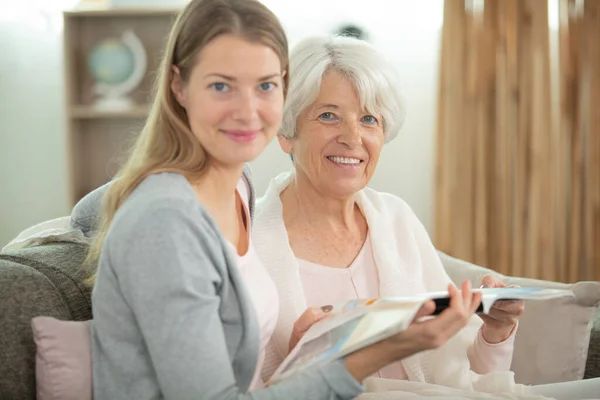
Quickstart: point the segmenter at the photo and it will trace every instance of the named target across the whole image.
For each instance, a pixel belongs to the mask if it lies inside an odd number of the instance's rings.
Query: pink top
[[[237,257],[237,263],[255,307],[256,313],[258,318],[260,334],[260,348],[259,357],[255,373],[249,389],[250,391],[262,388],[264,387],[260,374],[264,360],[265,354],[265,348],[271,337],[275,328],[279,311],[279,304],[278,293],[274,283],[260,261],[250,238],[249,246],[247,252],[242,255],[237,255],[237,249],[230,243],[232,250]],[[243,177],[237,185],[237,190],[242,200],[246,210],[247,221],[251,221],[248,213],[249,191],[248,185]]]
[[[333,305],[342,301],[359,298],[368,298],[379,297],[379,276],[373,253],[370,235],[368,235],[363,247],[351,265],[345,269],[328,267],[298,259],[301,283],[308,306],[319,307],[326,305]],[[499,344],[491,344],[485,341],[480,329],[477,339],[469,350],[469,357],[472,371],[482,374],[495,370],[497,366],[494,360],[504,360],[506,354],[512,352],[514,336]],[[392,379],[409,379],[400,361],[382,368],[375,376]]]

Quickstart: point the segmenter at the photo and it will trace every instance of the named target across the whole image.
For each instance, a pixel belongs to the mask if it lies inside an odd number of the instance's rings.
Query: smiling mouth
[[[260,132],[260,130],[222,130],[221,132],[225,134],[228,138],[236,142],[243,143],[252,142],[257,136]]]
[[[333,156],[328,156],[327,159],[337,164],[348,165],[356,165],[360,164],[364,161],[363,160],[356,158],[349,157]]]

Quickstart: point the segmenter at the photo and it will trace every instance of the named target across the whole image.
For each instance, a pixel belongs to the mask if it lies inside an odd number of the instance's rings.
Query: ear
[[[293,147],[292,140],[285,137],[281,135],[277,135],[278,140],[281,148],[286,154],[292,154],[293,150]]]
[[[186,109],[187,103],[187,95],[186,86],[181,76],[180,71],[178,67],[173,65],[172,67],[171,90],[175,98],[182,107]]]

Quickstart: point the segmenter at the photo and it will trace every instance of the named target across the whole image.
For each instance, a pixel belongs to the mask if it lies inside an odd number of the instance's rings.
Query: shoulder
[[[159,173],[147,177],[133,190],[123,204],[121,208],[127,210],[139,210],[141,214],[147,210],[155,211],[175,209],[189,211],[196,209],[199,204],[195,197],[194,190],[185,177],[175,173]]]
[[[195,194],[191,186],[183,176],[173,173],[161,173],[148,177],[138,185],[118,210],[112,223],[108,233],[112,242],[118,241],[121,245],[136,241],[150,245],[157,242],[166,243],[173,241],[175,237],[192,236],[215,242],[218,238],[218,231],[211,217],[196,199]]]
[[[386,192],[382,192],[369,188],[364,188],[359,194],[359,195],[365,203],[382,213],[395,215],[395,217],[416,218],[416,216],[409,204],[400,197]]]
[[[280,194],[291,182],[294,177],[294,171],[287,171],[281,173],[272,179],[271,180],[265,193],[262,197],[258,198],[256,202],[256,220],[265,219],[271,219],[275,216],[281,217],[281,207]]]
[[[427,237],[429,236],[425,227],[408,203],[398,196],[385,192],[381,192],[368,188],[364,188],[359,194],[357,200],[362,210],[369,215],[374,216],[366,219],[371,221],[375,219],[381,221],[380,224],[386,225],[398,234],[402,233],[403,235],[408,232],[415,236],[422,237]]]

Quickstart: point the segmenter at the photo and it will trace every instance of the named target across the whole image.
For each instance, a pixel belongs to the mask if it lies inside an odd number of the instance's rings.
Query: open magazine
[[[434,300],[436,307],[435,315],[450,305],[448,291],[426,293],[405,297],[396,297],[352,300],[335,305],[330,315],[312,326],[306,333],[274,373],[269,383],[284,379],[308,368],[325,364],[389,337],[407,328],[423,304],[428,300]],[[481,292],[483,297],[477,313],[487,313],[496,301],[525,300],[541,300],[567,296],[574,296],[571,290],[534,288],[487,288],[483,289],[473,289],[473,292]]]

